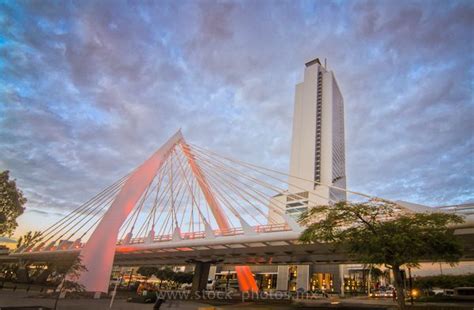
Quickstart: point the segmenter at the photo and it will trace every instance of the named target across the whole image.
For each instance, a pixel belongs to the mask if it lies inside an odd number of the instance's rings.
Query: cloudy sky
[[[27,211],[20,221],[26,228],[35,227],[84,201],[143,161],[180,127],[190,142],[244,160],[283,171],[288,171],[294,86],[301,81],[305,62],[315,57],[328,58],[328,67],[334,71],[345,99],[348,185],[351,189],[391,199],[401,199],[428,205],[458,204],[474,200],[474,163],[473,53],[474,3],[469,1],[179,1],[0,1],[0,169],[9,169],[28,199]]]

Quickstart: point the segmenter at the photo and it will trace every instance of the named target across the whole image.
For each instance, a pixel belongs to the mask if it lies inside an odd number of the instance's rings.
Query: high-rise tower
[[[344,106],[343,98],[333,73],[320,64],[319,59],[315,59],[305,64],[304,81],[296,85],[291,152],[288,195],[282,195],[274,198],[286,204],[286,212],[296,217],[306,209],[309,201],[319,204],[327,204],[335,201],[346,200],[346,193],[340,190],[332,189],[318,184],[331,185],[341,188],[346,188],[345,159]]]

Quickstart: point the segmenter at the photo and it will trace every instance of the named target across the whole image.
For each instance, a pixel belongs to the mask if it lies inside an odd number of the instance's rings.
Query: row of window
[[[317,81],[317,89],[316,112],[316,118],[315,153],[315,158],[314,177],[314,181],[320,182],[320,178],[321,168],[320,170],[321,162],[321,134],[322,112],[322,73],[323,72],[319,71]],[[315,185],[314,187],[316,187],[316,183]]]

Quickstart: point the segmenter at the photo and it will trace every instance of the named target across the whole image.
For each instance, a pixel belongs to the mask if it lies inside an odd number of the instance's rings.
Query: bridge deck
[[[186,239],[175,241],[170,240],[161,242],[147,243],[135,243],[124,245],[116,245],[115,264],[124,266],[147,265],[171,265],[188,264],[197,261],[209,261],[230,264],[283,264],[306,263],[350,263],[356,262],[342,249],[336,250],[329,245],[321,244],[301,244],[297,241],[299,233],[288,231],[282,231],[263,234],[258,234],[251,236],[239,234],[228,236],[220,236],[213,239],[200,238],[194,239]],[[44,261],[68,258],[79,254],[80,248],[74,249],[18,253],[9,254],[8,259],[26,259],[34,261]],[[470,227],[459,228],[455,232],[465,245],[465,254],[462,260],[474,260],[474,228]]]

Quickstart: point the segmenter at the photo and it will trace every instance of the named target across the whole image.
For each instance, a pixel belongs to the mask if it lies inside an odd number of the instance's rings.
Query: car
[[[380,290],[375,290],[369,295],[372,297],[393,297],[394,291],[391,289],[382,289]]]
[[[213,280],[209,279],[206,285],[206,290],[211,291],[215,290],[216,288],[216,280]]]

